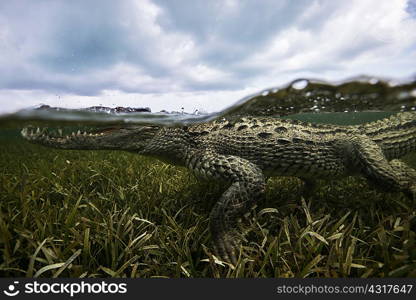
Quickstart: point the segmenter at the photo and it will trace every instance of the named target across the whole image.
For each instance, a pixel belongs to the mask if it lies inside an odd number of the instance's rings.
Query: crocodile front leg
[[[213,208],[210,215],[210,229],[213,240],[215,253],[224,260],[230,262],[235,265],[237,262],[237,255],[240,241],[238,232],[236,230],[238,220],[253,206],[255,202],[264,198],[265,185],[265,179],[261,170],[254,164],[249,161],[236,156],[226,155],[221,155],[211,152],[200,155],[194,155],[188,160],[187,165],[197,176],[230,182],[230,185]]]

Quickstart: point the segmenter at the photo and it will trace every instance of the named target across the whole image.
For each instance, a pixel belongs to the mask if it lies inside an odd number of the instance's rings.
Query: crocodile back
[[[398,158],[412,152],[416,151],[416,112],[402,112],[384,119],[369,123],[360,126],[363,132],[368,136],[382,148],[385,155],[389,160],[392,159]]]

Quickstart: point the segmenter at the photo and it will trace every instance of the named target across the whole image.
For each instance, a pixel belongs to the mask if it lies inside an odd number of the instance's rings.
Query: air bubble
[[[267,90],[265,91],[263,91],[261,95],[264,96],[268,96],[269,95],[269,91]]]
[[[410,93],[405,91],[401,92],[397,95],[397,97],[399,100],[407,99],[410,95]]]

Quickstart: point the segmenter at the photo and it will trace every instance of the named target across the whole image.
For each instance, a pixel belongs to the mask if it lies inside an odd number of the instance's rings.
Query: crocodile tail
[[[384,119],[362,125],[361,127],[362,131],[381,147],[384,153],[389,160],[398,158],[416,150],[416,112],[401,112]]]

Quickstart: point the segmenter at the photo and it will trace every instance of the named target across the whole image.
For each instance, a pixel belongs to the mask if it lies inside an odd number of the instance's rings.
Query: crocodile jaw
[[[61,130],[58,130],[58,135],[51,135],[44,129],[37,128],[36,130],[30,128],[24,127],[21,132],[22,136],[27,140],[31,142],[47,146],[51,146],[56,148],[79,149],[96,149],[100,143],[100,139],[104,138],[106,134],[104,132],[98,133],[90,133],[78,131],[65,136],[63,135]]]
[[[147,141],[152,138],[157,129],[153,127],[139,126],[134,127],[106,128],[105,129],[89,133],[84,131],[79,130],[68,135],[63,135],[60,129],[54,134],[49,133],[46,129],[40,129],[24,128],[21,132],[22,136],[30,142],[56,148],[65,149],[95,150],[106,149],[131,150],[140,150]]]

